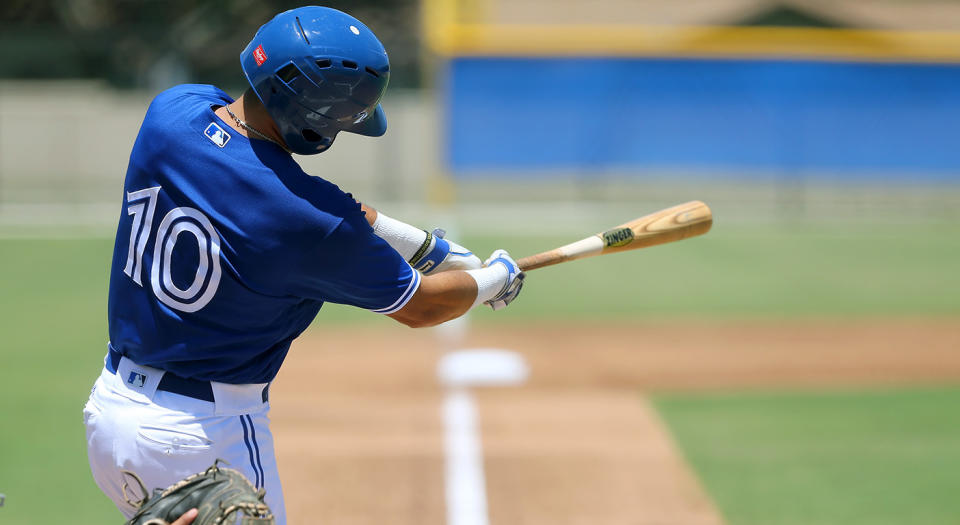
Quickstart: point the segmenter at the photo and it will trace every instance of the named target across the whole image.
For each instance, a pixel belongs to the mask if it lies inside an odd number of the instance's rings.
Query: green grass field
[[[83,523],[120,523],[119,515],[93,483],[87,464],[81,409],[102,364],[97,356],[105,353],[106,289],[111,242],[100,241],[0,241],[0,280],[3,297],[0,303],[0,317],[3,321],[3,379],[0,383],[0,410],[3,420],[0,430],[0,491],[7,496],[6,505],[0,509],[0,521],[13,524],[47,524],[68,521]]]
[[[478,311],[474,318],[483,323],[634,317],[764,318],[898,316],[957,316],[960,312],[960,224],[882,228],[849,228],[842,231],[811,227],[784,229],[717,228],[706,237],[682,243],[539,270],[531,274],[521,298],[505,312]],[[716,500],[734,523],[945,523],[958,516],[956,503],[934,508],[957,485],[952,476],[960,459],[960,419],[933,415],[955,412],[960,392],[948,390],[807,398],[802,396],[663,398],[659,404]],[[0,314],[3,336],[3,379],[0,383],[0,492],[8,496],[0,516],[3,524],[119,523],[119,516],[94,485],[87,467],[81,410],[105,352],[107,279],[112,240],[0,240]],[[559,237],[535,239],[465,239],[465,244],[483,255],[499,245],[521,256],[571,240]],[[392,322],[361,311],[333,305],[321,312],[318,322]],[[765,411],[778,415],[783,425],[766,428]],[[835,443],[814,431],[830,427],[842,442]],[[893,495],[895,485],[911,489],[902,495]],[[918,520],[871,519],[890,515]],[[884,513],[866,514],[872,504]],[[786,418],[791,409],[803,418]],[[802,488],[808,492],[791,496],[791,491]]]
[[[946,524],[960,522],[960,500],[956,496],[960,473],[960,387],[953,388],[817,393],[754,393],[719,395],[674,395],[655,398],[656,406],[730,525],[805,525],[818,524],[857,525]]]

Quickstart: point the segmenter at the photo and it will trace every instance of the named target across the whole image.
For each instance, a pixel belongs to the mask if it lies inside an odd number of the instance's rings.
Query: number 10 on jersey
[[[178,207],[169,211],[160,222],[153,240],[152,262],[149,272],[150,285],[157,299],[170,308],[185,312],[195,312],[207,305],[216,293],[221,278],[220,251],[220,237],[207,217],[197,209],[189,207]],[[127,260],[123,272],[142,287],[143,255],[150,242],[154,215],[161,187],[157,186],[127,193],[128,213],[132,218]],[[196,242],[200,252],[192,283],[185,289],[181,289],[174,283],[172,275],[172,253],[182,233],[188,233]]]

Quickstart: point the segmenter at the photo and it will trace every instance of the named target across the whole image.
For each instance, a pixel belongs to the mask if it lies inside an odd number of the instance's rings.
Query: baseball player
[[[518,296],[524,276],[506,251],[496,250],[484,263],[456,243],[376,212],[322,178],[306,175],[290,154],[318,154],[329,148],[340,131],[378,137],[386,131],[386,118],[379,102],[389,79],[389,60],[381,43],[363,23],[345,13],[322,7],[303,7],[280,14],[260,28],[241,56],[242,69],[251,87],[236,100],[211,85],[180,85],[157,95],[148,109],[129,160],[112,264],[109,294],[109,344],[104,368],[84,409],[89,461],[96,483],[128,518],[134,510],[123,495],[121,470],[137,471],[149,490],[169,485],[222,459],[266,490],[266,500],[280,524],[285,523],[284,505],[268,417],[269,388],[293,340],[306,329],[325,302],[346,304],[384,314],[412,327],[435,325],[457,317],[482,302],[499,310]]]

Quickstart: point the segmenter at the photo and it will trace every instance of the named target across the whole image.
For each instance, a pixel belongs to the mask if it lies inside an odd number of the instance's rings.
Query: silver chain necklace
[[[233,118],[237,125],[261,138],[277,145],[283,149],[288,153],[293,153],[286,146],[270,137],[267,136],[246,123],[230,110],[225,104],[224,108],[232,119]]]

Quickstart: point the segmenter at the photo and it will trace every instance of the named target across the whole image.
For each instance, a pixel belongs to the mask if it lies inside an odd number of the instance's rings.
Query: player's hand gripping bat
[[[516,263],[523,271],[527,271],[572,260],[598,255],[642,248],[677,241],[707,233],[712,226],[712,213],[707,205],[699,201],[691,201],[635,219],[617,227],[570,244],[551,250],[519,259]]]

